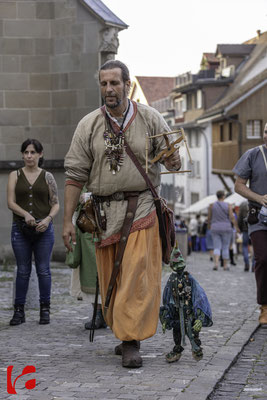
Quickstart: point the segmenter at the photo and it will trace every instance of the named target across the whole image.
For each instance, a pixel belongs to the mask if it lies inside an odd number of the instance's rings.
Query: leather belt
[[[127,199],[132,196],[136,196],[136,194],[142,193],[140,192],[132,191],[126,192],[122,192],[122,191],[120,192],[116,192],[111,195],[107,196],[102,196],[94,195],[96,201],[101,202],[120,201]]]

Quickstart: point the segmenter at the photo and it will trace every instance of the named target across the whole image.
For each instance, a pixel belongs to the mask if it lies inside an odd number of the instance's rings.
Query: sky
[[[129,25],[128,29],[119,32],[119,46],[118,53],[115,58],[120,60],[128,66],[131,76],[175,76],[190,71],[194,73],[198,72],[203,52],[215,52],[218,44],[241,43],[257,35],[256,30],[267,31],[267,0],[133,0],[102,0],[104,4],[124,22]]]

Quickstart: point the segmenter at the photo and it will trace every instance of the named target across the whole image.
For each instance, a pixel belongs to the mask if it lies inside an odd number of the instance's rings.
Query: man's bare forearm
[[[72,185],[66,185],[65,187],[64,200],[64,223],[69,222],[71,222],[73,214],[76,208],[79,201],[81,190],[79,187]]]
[[[242,196],[248,199],[249,200],[254,201],[260,204],[265,205],[267,204],[267,195],[261,195],[254,192],[248,187],[246,185],[246,181],[242,180],[239,178],[238,177],[235,183],[235,191]]]

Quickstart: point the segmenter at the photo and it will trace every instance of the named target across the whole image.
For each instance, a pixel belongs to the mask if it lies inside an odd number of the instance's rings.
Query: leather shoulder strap
[[[124,140],[125,144],[126,151],[129,156],[132,160],[138,170],[144,179],[147,184],[148,188],[149,187],[154,198],[158,198],[159,197],[151,181],[135,155],[126,140],[125,141]]]

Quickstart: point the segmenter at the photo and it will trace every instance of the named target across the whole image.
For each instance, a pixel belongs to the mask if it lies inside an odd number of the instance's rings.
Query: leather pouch
[[[256,207],[253,207],[249,208],[248,216],[247,218],[247,222],[251,225],[255,224],[259,222],[258,215],[259,212],[257,208]]]
[[[81,210],[77,219],[76,223],[80,230],[84,233],[84,232],[93,233],[99,233],[100,229],[97,223],[94,206],[92,198],[89,198],[81,209]]]

